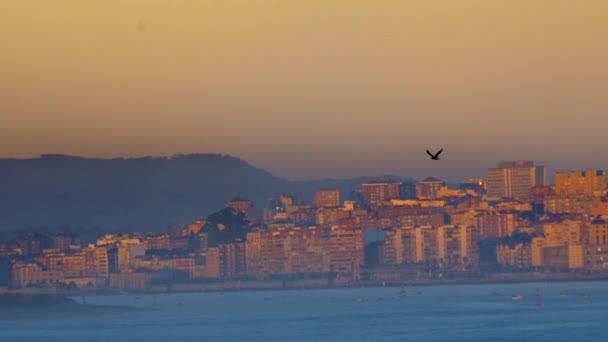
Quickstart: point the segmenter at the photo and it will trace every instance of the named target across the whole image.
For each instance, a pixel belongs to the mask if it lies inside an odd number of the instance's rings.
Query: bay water
[[[557,282],[501,284],[420,286],[262,291],[187,293],[86,297],[87,304],[121,306],[137,309],[120,313],[70,316],[55,314],[0,321],[0,341],[76,341],[81,342],[112,341],[349,341],[608,341],[608,281],[588,282]],[[537,290],[540,295],[540,306],[537,306]]]

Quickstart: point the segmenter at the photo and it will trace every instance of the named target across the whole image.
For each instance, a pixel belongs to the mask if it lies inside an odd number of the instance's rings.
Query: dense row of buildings
[[[488,169],[486,180],[473,179],[457,187],[449,187],[443,181],[430,177],[415,185],[393,181],[377,181],[363,184],[355,197],[344,200],[339,189],[318,190],[310,205],[285,194],[269,200],[267,207],[256,208],[251,201],[238,197],[226,204],[226,210],[243,216],[248,224],[242,238],[218,239],[233,228],[227,223],[203,220],[173,227],[165,234],[106,235],[84,245],[77,236],[62,234],[48,236],[40,234],[1,242],[0,257],[10,264],[10,285],[14,287],[103,287],[144,289],[156,280],[189,281],[284,279],[288,277],[342,277],[355,281],[363,279],[393,279],[400,276],[399,269],[450,274],[469,274],[485,267],[493,270],[516,269],[600,271],[608,267],[608,226],[604,217],[608,217],[606,177],[602,171],[588,171],[556,174],[554,185],[547,185],[545,168],[528,161],[500,163],[497,168]],[[479,249],[490,244],[492,254]]]

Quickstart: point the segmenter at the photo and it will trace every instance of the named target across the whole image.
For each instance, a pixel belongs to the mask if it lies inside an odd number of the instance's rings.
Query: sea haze
[[[153,311],[142,310],[99,316],[63,319],[50,314],[46,317],[25,320],[0,322],[0,339],[8,341],[134,341],[324,341],[529,341],[598,341],[605,335],[605,320],[608,307],[608,281],[592,282],[573,282],[471,285],[361,288],[276,291],[175,294],[103,297],[87,297],[87,304],[120,305],[143,308],[158,308]],[[542,307],[536,306],[536,289],[540,290]],[[511,300],[517,293],[525,297],[519,301]],[[398,296],[403,288],[406,297]],[[580,295],[590,294],[589,299]]]

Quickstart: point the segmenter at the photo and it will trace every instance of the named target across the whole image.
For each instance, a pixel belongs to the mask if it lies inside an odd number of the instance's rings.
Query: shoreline
[[[608,276],[603,277],[577,278],[537,278],[515,279],[498,279],[476,280],[466,280],[462,279],[458,280],[438,281],[426,281],[410,282],[406,284],[394,282],[387,282],[384,286],[389,286],[396,287],[405,285],[406,286],[438,286],[461,285],[473,285],[496,284],[508,284],[548,282],[562,283],[567,282],[583,282],[606,281],[608,280]],[[366,287],[382,287],[383,285],[379,285],[375,284]]]
[[[608,272],[592,274],[544,274],[540,273],[528,274],[495,274],[479,277],[466,277],[411,279],[378,281],[340,282],[330,285],[327,279],[292,280],[284,284],[281,280],[265,281],[229,281],[214,283],[174,283],[168,291],[167,286],[152,286],[146,289],[82,289],[71,291],[52,291],[52,289],[27,289],[8,292],[14,294],[34,295],[47,294],[61,295],[69,297],[88,296],[152,295],[157,294],[182,293],[215,293],[248,291],[252,292],[273,291],[287,291],[313,289],[337,289],[360,288],[413,286],[434,286],[498,284],[530,283],[537,282],[583,282],[604,281],[608,280]]]

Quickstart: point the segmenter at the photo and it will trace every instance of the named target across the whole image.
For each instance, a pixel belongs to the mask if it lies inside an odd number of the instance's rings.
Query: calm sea
[[[76,341],[81,342],[106,341],[395,341],[608,341],[608,282],[557,282],[547,283],[464,285],[405,287],[407,297],[399,297],[400,288],[391,287],[250,292],[179,294],[101,297],[87,297],[87,303],[149,308],[155,303],[158,310],[73,318],[48,317],[0,322],[0,341]],[[537,308],[535,297],[537,287],[540,291],[542,306]],[[512,295],[523,295],[523,300],[513,300]]]

